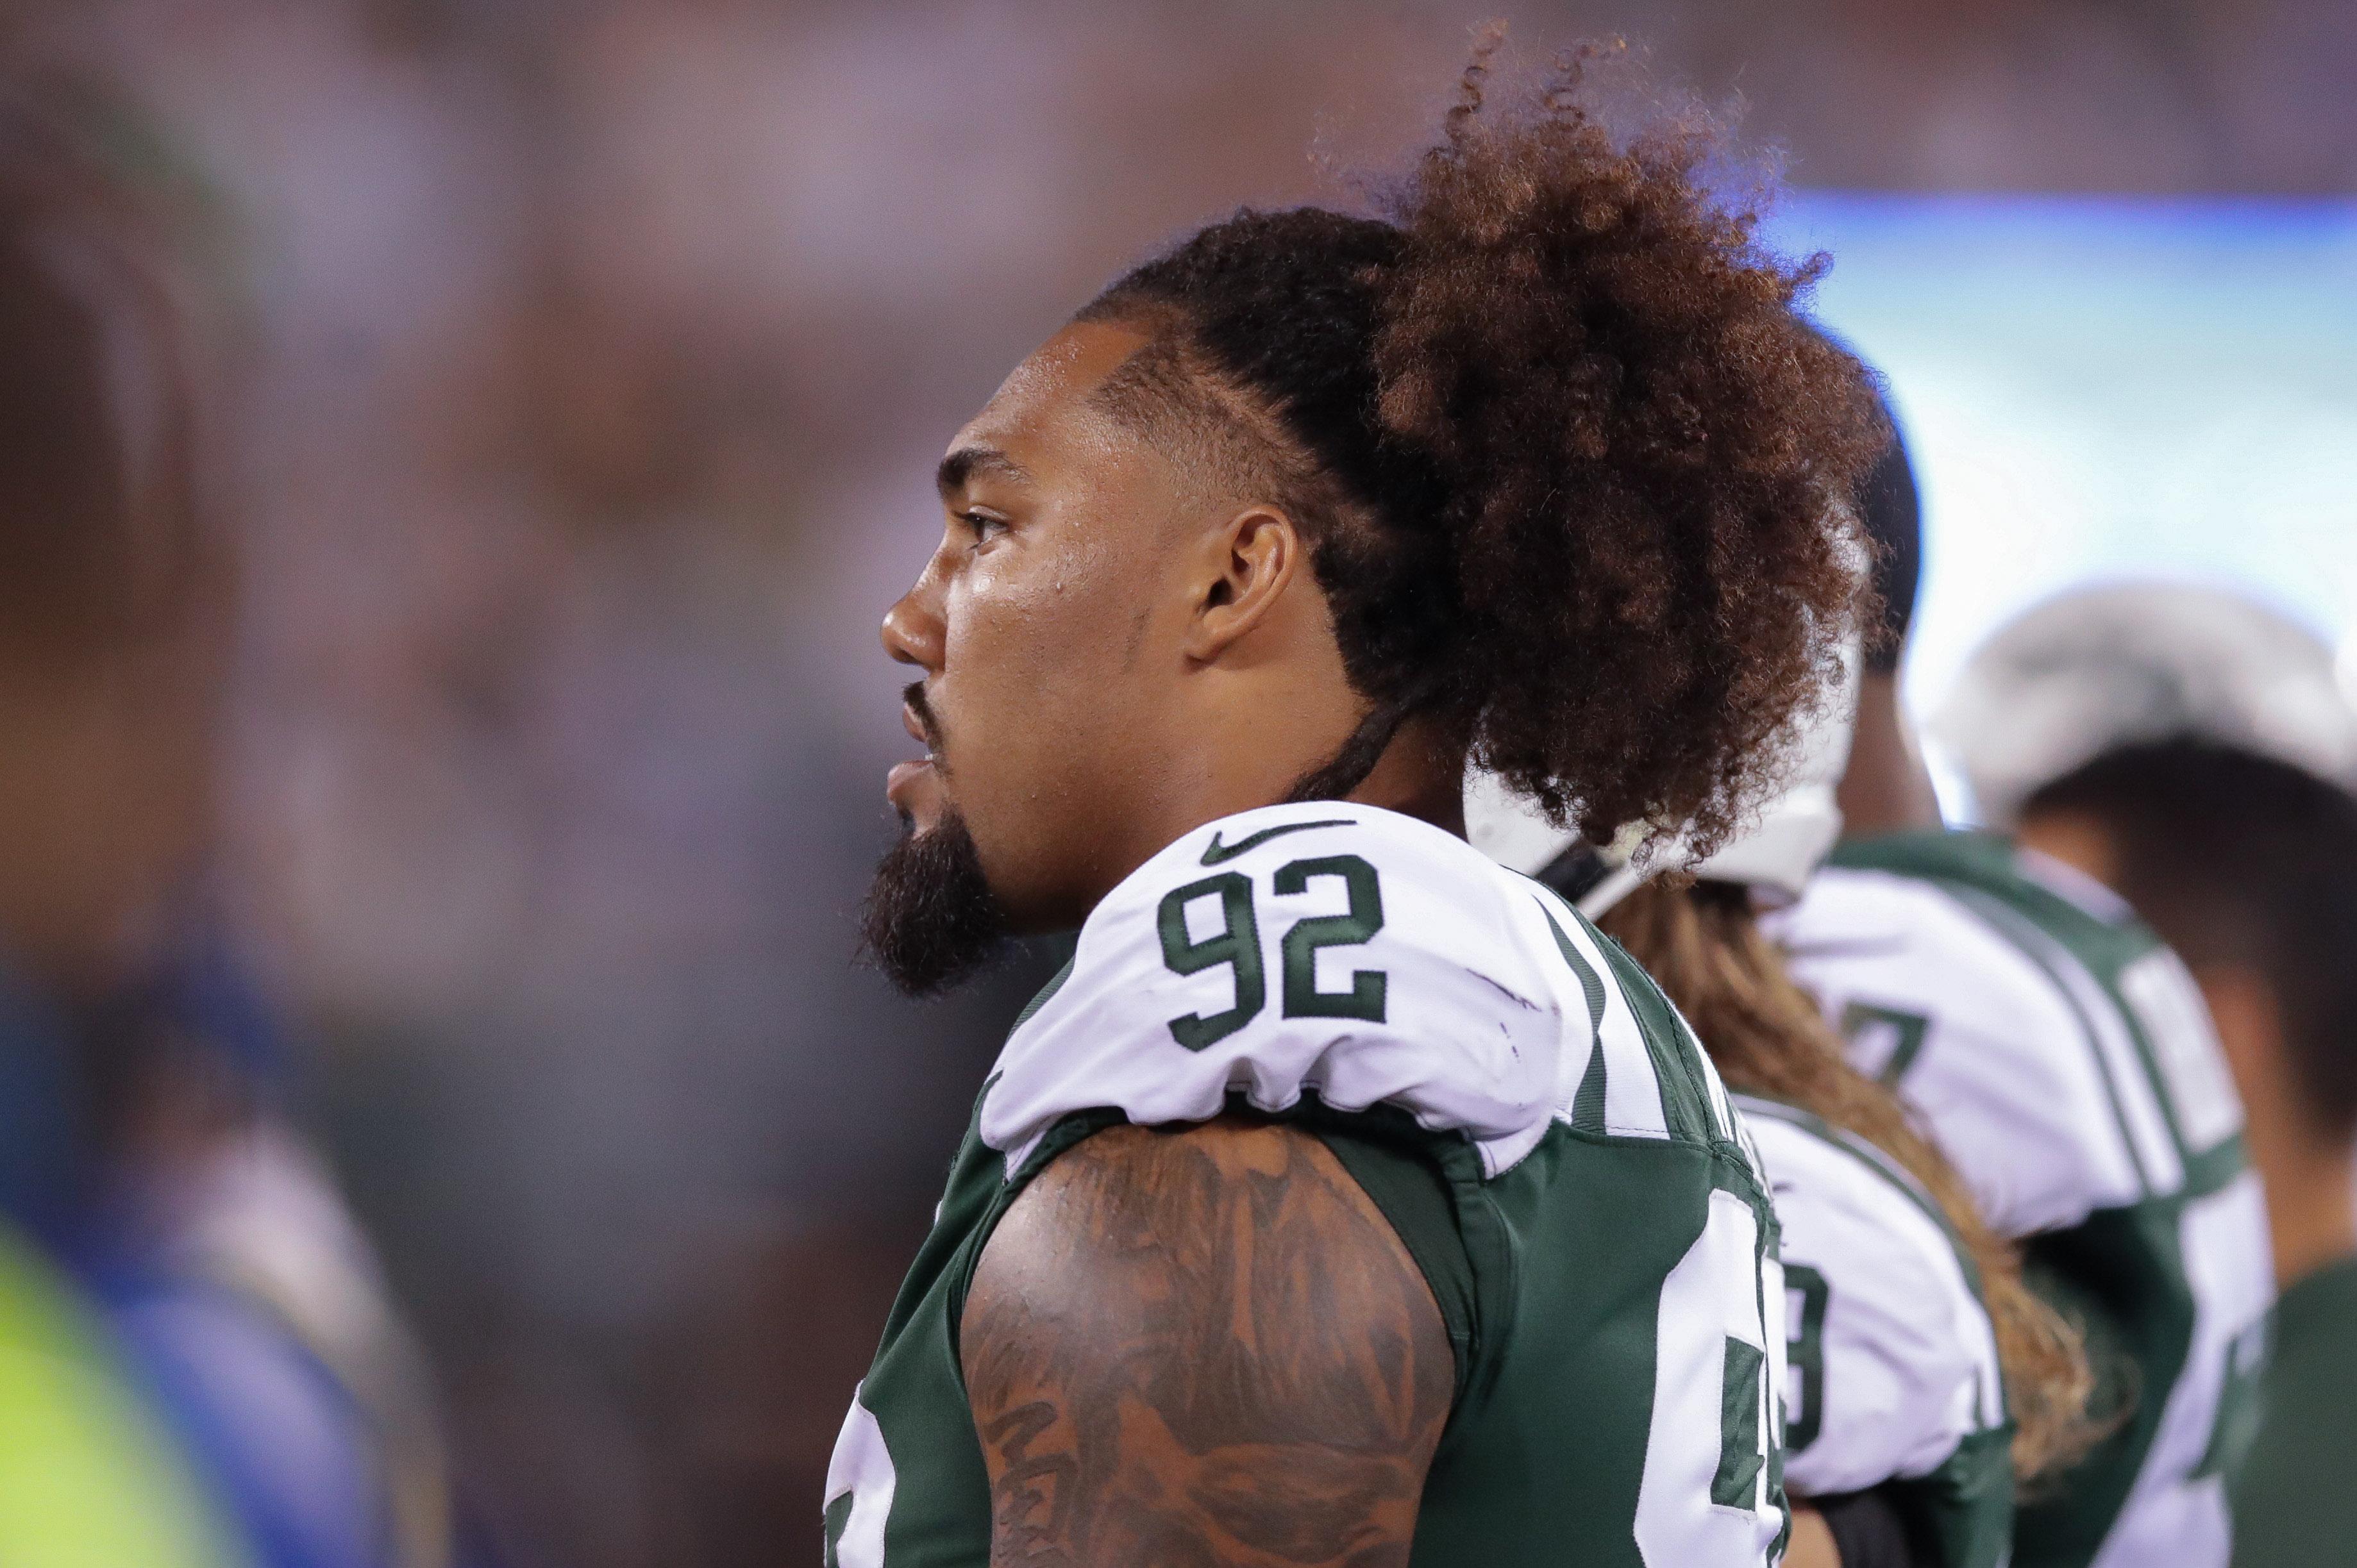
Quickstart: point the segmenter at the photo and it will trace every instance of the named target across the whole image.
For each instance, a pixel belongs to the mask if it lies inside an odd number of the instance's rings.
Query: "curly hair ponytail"
[[[1755,214],[1716,199],[1700,172],[1721,147],[1717,129],[1697,113],[1666,117],[1623,141],[1584,104],[1591,51],[1568,58],[1537,93],[1501,102],[1487,82],[1494,33],[1478,48],[1440,140],[1369,217],[1313,209],[1239,212],[1115,282],[1083,316],[1141,321],[1246,412],[1239,425],[1276,431],[1260,466],[1308,531],[1349,676],[1375,709],[1355,746],[1308,788],[1338,794],[1358,781],[1402,720],[1423,715],[1474,760],[1601,841],[1630,822],[1682,824],[1700,849],[1720,840],[1782,757],[1793,717],[1837,668],[1839,640],[1857,615],[1862,561],[1835,498],[1852,493],[1889,439],[1865,371],[1792,309],[1823,263],[1782,263],[1755,242]]]

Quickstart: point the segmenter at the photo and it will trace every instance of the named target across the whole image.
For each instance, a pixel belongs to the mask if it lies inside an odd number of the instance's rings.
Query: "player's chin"
[[[990,886],[977,848],[961,816],[944,802],[929,823],[917,822],[917,812],[896,799],[908,828],[879,864],[862,914],[863,950],[871,961],[904,993],[918,997],[940,994],[984,968],[1004,949],[1010,932],[1006,912]]]

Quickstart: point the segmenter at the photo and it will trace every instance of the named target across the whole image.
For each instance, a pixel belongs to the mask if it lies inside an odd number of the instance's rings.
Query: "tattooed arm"
[[[1380,1210],[1314,1136],[1278,1126],[1218,1122],[1183,1130],[1112,1129],[1052,1162],[1009,1209],[984,1251],[963,1314],[962,1360],[993,1487],[993,1568],[1263,1565],[1387,1568],[1406,1563],[1426,1473],[1454,1396],[1453,1350],[1428,1285]]]

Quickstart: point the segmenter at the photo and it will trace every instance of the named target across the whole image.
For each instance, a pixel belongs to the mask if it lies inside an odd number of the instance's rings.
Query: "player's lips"
[[[941,772],[931,752],[931,742],[925,725],[912,703],[904,701],[902,711],[904,727],[911,737],[928,746],[928,754],[924,758],[898,763],[888,771],[886,792],[888,800],[901,815],[920,820],[932,814],[920,809],[935,802],[941,789]]]
[[[931,760],[902,761],[893,766],[888,775],[886,794],[888,801],[899,811],[907,814],[912,810],[910,797],[923,777],[936,776]]]

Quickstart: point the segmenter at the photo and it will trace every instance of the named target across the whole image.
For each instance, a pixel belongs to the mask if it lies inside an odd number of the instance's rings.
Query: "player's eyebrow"
[[[1001,449],[985,446],[966,446],[952,450],[941,461],[936,477],[937,488],[945,498],[962,488],[976,473],[988,472],[1017,482],[1028,482],[1033,476]]]

